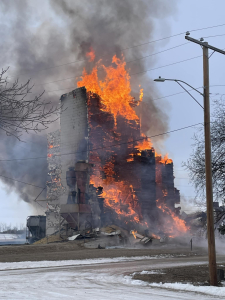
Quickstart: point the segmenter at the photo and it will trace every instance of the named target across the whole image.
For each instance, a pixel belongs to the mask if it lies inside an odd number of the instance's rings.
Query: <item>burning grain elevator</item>
[[[47,194],[46,231],[47,235],[52,234],[64,226],[69,230],[82,230],[86,228],[93,228],[116,224],[129,230],[135,228],[149,231],[156,234],[165,233],[169,235],[174,234],[173,222],[175,218],[179,219],[179,208],[175,208],[175,204],[179,204],[180,200],[179,192],[174,186],[173,163],[167,156],[163,157],[155,151],[151,143],[141,132],[139,119],[134,111],[140,101],[133,98],[128,99],[125,106],[120,107],[120,113],[116,112],[119,108],[112,106],[113,102],[103,101],[101,95],[87,90],[83,85],[78,88],[61,96],[62,110],[60,118],[60,130],[48,134],[48,171]]]

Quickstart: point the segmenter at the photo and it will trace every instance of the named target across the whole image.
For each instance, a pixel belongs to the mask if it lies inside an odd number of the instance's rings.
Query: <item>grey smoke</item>
[[[1,24],[0,31],[1,37],[0,44],[1,48],[0,67],[4,68],[10,65],[9,80],[17,78],[22,82],[30,78],[35,85],[33,92],[38,93],[47,90],[43,98],[50,99],[57,105],[61,94],[76,88],[76,77],[81,75],[84,65],[88,72],[93,65],[87,61],[85,54],[91,45],[95,51],[97,60],[102,58],[105,65],[109,65],[114,54],[120,57],[123,53],[127,61],[142,57],[147,53],[150,54],[157,49],[157,44],[150,44],[146,46],[138,47],[132,47],[152,39],[156,24],[160,28],[164,28],[164,36],[169,34],[169,17],[176,11],[176,0],[167,1],[161,0],[84,0],[80,1],[68,0],[22,0],[18,1],[12,0],[1,0],[0,5],[0,12]],[[158,93],[150,86],[148,76],[144,73],[140,75],[134,75],[131,79],[134,96],[138,97],[138,85],[141,84],[144,89],[144,102],[141,113],[142,130],[149,135],[167,131],[168,118],[164,111],[158,107],[152,100]],[[4,132],[0,132],[1,143],[0,148],[0,159],[7,159],[46,156],[47,141],[44,132],[40,136],[34,135],[23,135],[27,143],[18,142],[15,138],[5,136]],[[47,162],[43,159],[22,161],[0,162],[0,174],[40,186],[45,186],[47,174]],[[16,191],[22,199],[28,202],[32,202],[41,190],[2,178],[3,182]],[[150,58],[129,63],[130,74],[141,72],[151,67],[155,63],[155,59]],[[48,131],[57,130],[58,122],[50,127]],[[51,81],[57,82],[45,85],[39,85]],[[57,68],[51,68],[61,64],[67,64]],[[67,62],[81,61],[73,64],[68,64]],[[72,78],[67,80],[57,81],[66,78]],[[124,50],[130,47],[134,48]]]

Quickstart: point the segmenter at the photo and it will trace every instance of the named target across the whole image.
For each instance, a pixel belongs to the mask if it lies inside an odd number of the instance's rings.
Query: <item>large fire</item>
[[[171,236],[177,235],[187,232],[188,229],[185,224],[171,208],[166,206],[166,200],[167,196],[162,181],[162,174],[173,162],[166,153],[164,157],[156,152],[150,139],[140,132],[140,120],[134,108],[142,102],[145,93],[139,84],[140,93],[137,101],[131,95],[130,75],[126,68],[126,64],[124,58],[120,59],[115,55],[112,59],[112,65],[106,66],[99,60],[89,74],[84,68],[82,79],[76,83],[79,88],[85,86],[88,93],[89,124],[91,133],[90,138],[90,152],[89,159],[94,165],[90,181],[96,188],[101,187],[100,197],[104,198],[104,206],[119,219],[123,219],[125,223],[133,222],[141,225],[146,228],[146,221],[142,213],[143,209],[139,198],[142,197],[141,186],[141,177],[143,172],[141,167],[137,173],[132,173],[132,168],[139,158],[143,160],[143,151],[149,154],[153,153],[156,163],[156,176],[155,180],[157,187],[160,201],[155,204],[164,216],[169,216],[159,231],[163,232]],[[96,58],[92,49],[87,55],[92,62]],[[99,71],[101,71],[101,80],[99,77]],[[102,78],[102,71],[105,73]],[[126,157],[125,161],[122,157]],[[126,168],[131,168],[130,171]]]

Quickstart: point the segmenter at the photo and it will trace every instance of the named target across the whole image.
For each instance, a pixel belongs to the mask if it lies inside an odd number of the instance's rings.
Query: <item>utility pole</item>
[[[204,121],[205,143],[205,159],[206,187],[207,209],[207,221],[208,243],[209,267],[210,280],[210,284],[214,286],[218,285],[217,278],[217,272],[216,259],[215,244],[214,225],[213,202],[212,174],[211,155],[211,145],[210,122],[210,110],[209,87],[209,69],[208,52],[208,48],[203,46],[203,62],[204,84]]]
[[[210,121],[210,110],[209,87],[209,60],[208,49],[218,52],[225,55],[225,51],[224,51],[213,46],[209,45],[201,39],[200,41],[189,37],[190,32],[187,32],[185,38],[190,41],[198,44],[203,47],[203,66],[204,98],[204,121],[205,143],[205,162],[206,184],[206,190],[207,212],[207,225],[208,247],[209,267],[210,285],[216,286],[218,285],[217,276],[216,256],[215,245],[214,225],[213,206],[213,199],[212,176],[211,149]]]

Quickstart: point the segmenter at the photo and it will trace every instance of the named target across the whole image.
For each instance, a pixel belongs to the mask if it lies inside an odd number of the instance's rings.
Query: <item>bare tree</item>
[[[212,114],[211,129],[212,153],[212,171],[213,187],[214,199],[218,201],[225,203],[225,101],[224,103],[225,98],[221,97],[221,100],[213,100],[213,107],[214,109]],[[193,139],[194,141],[193,147],[193,151],[189,160],[183,164],[189,172],[189,174],[191,181],[194,185],[198,196],[202,199],[205,199],[205,152],[204,133],[203,128],[200,128],[198,134],[195,134]]]
[[[0,223],[0,233],[16,233],[24,231],[26,231],[26,226],[23,224],[22,223],[18,225],[19,224],[17,224],[13,226],[12,226],[10,222],[10,224],[4,223]]]
[[[32,94],[32,90],[33,86],[30,86],[30,79],[24,84],[19,84],[18,80],[14,81],[13,83],[9,83],[8,79],[5,76],[8,69],[0,71],[0,129],[4,130],[7,135],[13,135],[19,139],[22,131],[29,132],[31,131],[38,132],[48,128],[48,125],[55,121],[58,117],[60,109],[59,107],[54,107],[50,101],[41,100],[44,92],[36,96],[32,96],[30,100],[29,98]]]

